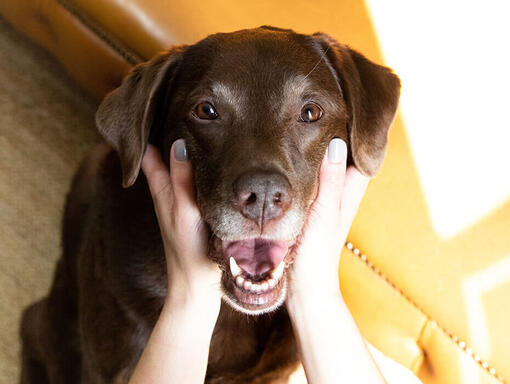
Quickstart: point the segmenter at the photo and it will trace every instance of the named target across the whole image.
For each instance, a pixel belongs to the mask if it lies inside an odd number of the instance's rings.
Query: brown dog
[[[210,256],[223,268],[222,287],[225,299],[213,334],[206,382],[211,383],[268,383],[285,382],[298,363],[294,338],[283,304],[286,293],[286,268],[292,263],[292,251],[316,192],[320,162],[331,138],[340,137],[349,144],[349,158],[365,175],[374,176],[382,164],[387,142],[387,135],[398,104],[400,81],[388,68],[379,66],[324,34],[306,35],[269,27],[261,28],[211,36],[194,45],[174,48],[135,68],[120,87],[107,96],[97,112],[98,129],[115,152],[105,145],[99,148],[84,162],[74,180],[66,206],[63,239],[64,252],[49,296],[25,310],[22,326],[23,352],[22,383],[127,383],[161,310],[167,287],[164,252],[146,180],[138,176],[142,158],[148,141],[158,146],[166,160],[173,140],[184,137],[194,169],[198,206],[211,231]]]

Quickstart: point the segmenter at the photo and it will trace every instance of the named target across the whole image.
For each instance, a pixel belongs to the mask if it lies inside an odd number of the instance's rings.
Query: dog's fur
[[[374,64],[358,53],[323,34],[305,35],[269,27],[211,36],[192,46],[176,47],[135,68],[119,88],[106,97],[97,114],[98,128],[108,143],[96,149],[84,162],[75,177],[68,197],[63,225],[63,251],[49,296],[31,306],[24,312],[21,331],[23,346],[22,383],[127,383],[157,319],[167,292],[166,264],[159,230],[145,178],[138,175],[143,154],[149,141],[158,146],[164,158],[168,160],[170,145],[178,138],[184,138],[193,164],[198,205],[216,239],[236,240],[255,235],[268,238],[295,238],[300,232],[310,204],[316,194],[319,166],[327,145],[333,137],[340,137],[349,144],[349,160],[368,176],[374,176],[381,166],[387,143],[387,135],[398,104],[400,84],[398,78],[387,68]],[[285,307],[271,308],[273,313],[250,317],[223,303],[212,339],[206,383],[284,383],[298,364],[295,342]],[[269,221],[263,229],[238,212],[232,202],[232,185],[239,177],[255,170],[275,173],[285,178],[292,198],[291,206],[276,220]],[[311,100],[320,105],[325,113],[317,122],[305,123],[297,119],[303,103]],[[196,118],[193,107],[202,100],[212,101],[219,111],[220,119],[204,121]],[[211,256],[224,269],[227,262],[211,243]],[[223,289],[228,296],[231,282],[224,272]]]

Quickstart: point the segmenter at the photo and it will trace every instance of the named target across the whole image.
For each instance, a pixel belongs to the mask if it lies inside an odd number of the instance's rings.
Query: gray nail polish
[[[188,159],[186,147],[184,139],[178,139],[175,143],[174,152],[174,156],[175,160],[183,162],[187,161]]]
[[[342,139],[338,138],[335,138],[330,141],[328,148],[328,161],[331,163],[339,163],[345,160],[347,151],[346,144]]]

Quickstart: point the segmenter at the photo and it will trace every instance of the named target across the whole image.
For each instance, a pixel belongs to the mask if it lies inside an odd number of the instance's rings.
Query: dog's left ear
[[[115,150],[119,157],[122,169],[123,178],[122,187],[129,187],[135,182],[140,170],[142,159],[146,149],[151,129],[155,123],[162,103],[165,102],[165,96],[171,85],[181,61],[185,47],[179,46],[159,54],[149,61],[134,67],[118,88],[106,95],[96,114],[96,124],[100,133]]]
[[[336,74],[347,105],[349,116],[348,129],[353,161],[358,169],[367,176],[374,177],[381,167],[386,150],[388,138],[388,132],[397,110],[400,93],[400,80],[389,68],[375,64],[359,53],[339,43],[331,37],[322,33],[318,33],[313,35],[317,40],[326,56],[329,60]]]

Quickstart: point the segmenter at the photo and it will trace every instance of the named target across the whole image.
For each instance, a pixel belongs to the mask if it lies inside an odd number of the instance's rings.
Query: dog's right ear
[[[130,187],[136,180],[147,145],[150,131],[160,105],[165,99],[165,95],[172,83],[182,59],[186,46],[179,46],[159,54],[149,61],[134,67],[118,88],[106,95],[96,114],[96,122],[99,132],[118,154],[122,168],[123,180],[123,187]]]
[[[328,58],[336,74],[339,85],[345,99],[349,116],[348,127],[351,152],[355,166],[366,176],[374,177],[381,167],[387,146],[389,129],[393,121],[398,105],[400,94],[400,81],[397,75],[389,68],[376,64],[349,47],[339,43],[327,34],[318,33],[313,35],[319,42],[323,50],[323,55]]]

